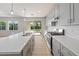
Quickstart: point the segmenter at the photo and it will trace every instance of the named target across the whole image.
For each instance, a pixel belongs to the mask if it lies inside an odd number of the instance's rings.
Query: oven
[[[49,31],[47,32],[47,36],[50,38],[48,39],[47,40],[50,46],[50,51],[53,56],[53,39],[54,41],[53,36],[61,36],[65,34],[64,31],[65,33],[64,29],[55,29],[55,31]]]
[[[52,36],[48,31],[45,35],[45,38],[47,42],[48,47],[50,50],[51,54],[53,54],[53,50],[52,52],[53,46],[52,42],[53,40]]]

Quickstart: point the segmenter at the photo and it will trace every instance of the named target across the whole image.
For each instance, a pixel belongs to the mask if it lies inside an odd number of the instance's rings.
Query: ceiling
[[[12,6],[12,3],[0,3],[0,17],[45,17],[50,12],[54,4],[51,3],[13,3],[13,10],[14,10],[14,14],[12,16],[10,12]],[[26,10],[24,11],[24,9]],[[24,15],[24,14],[26,14]],[[24,11],[24,12],[23,12]],[[25,12],[25,13],[24,12]]]

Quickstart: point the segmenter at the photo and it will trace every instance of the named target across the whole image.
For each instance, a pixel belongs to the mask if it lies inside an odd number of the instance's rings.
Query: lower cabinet
[[[53,39],[53,52],[54,56],[76,56],[76,54],[75,54],[70,50],[64,46],[61,44],[63,43],[61,43],[54,38]]]
[[[57,40],[56,41],[54,37],[53,42],[53,52],[54,56],[60,56],[61,55],[60,51],[61,53],[61,45]]]
[[[22,55],[25,56],[31,56],[32,54],[32,53],[34,46],[34,37],[35,36],[31,37],[27,44],[25,45],[22,51]]]
[[[31,55],[31,41],[29,41],[25,46],[23,49],[23,53],[22,51],[23,56],[27,56]]]

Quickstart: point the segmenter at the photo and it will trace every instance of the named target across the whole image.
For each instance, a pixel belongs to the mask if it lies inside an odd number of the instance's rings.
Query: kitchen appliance
[[[48,31],[45,35],[45,38],[47,42],[48,47],[50,50],[51,54],[53,54],[52,51],[52,37],[50,33]]]
[[[58,29],[54,29],[51,31],[47,31],[47,34],[46,34],[48,45],[49,45],[51,54],[53,55],[53,36],[60,36],[65,35],[65,30],[64,29],[60,29],[56,28]]]

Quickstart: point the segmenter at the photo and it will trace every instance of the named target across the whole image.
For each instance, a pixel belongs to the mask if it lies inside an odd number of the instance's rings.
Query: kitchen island
[[[34,36],[32,32],[30,35],[23,36],[23,35],[22,31],[21,33],[16,33],[18,34],[11,35],[7,37],[4,37],[0,39],[0,56],[21,56],[24,55],[22,56],[32,55],[32,51],[34,46]]]

